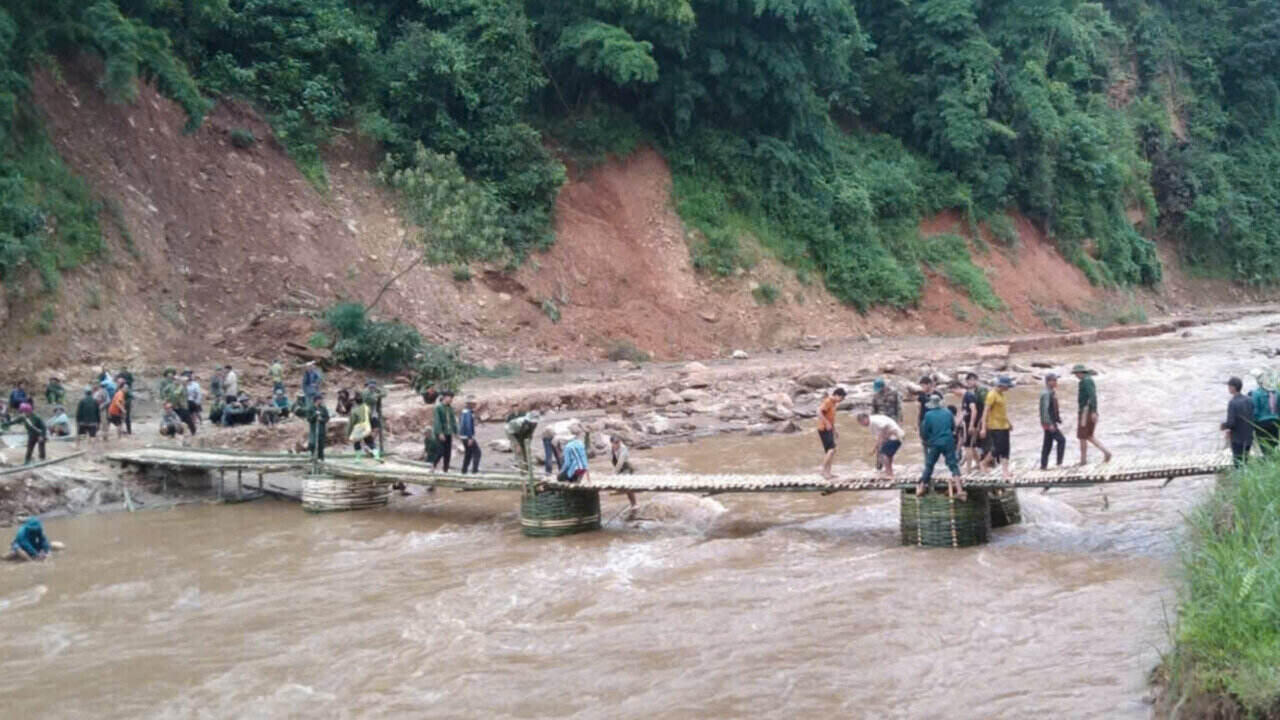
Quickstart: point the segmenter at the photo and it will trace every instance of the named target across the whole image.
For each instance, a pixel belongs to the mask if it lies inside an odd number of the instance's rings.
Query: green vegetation
[[[1239,712],[1224,712],[1221,717],[1272,717],[1280,707],[1280,462],[1273,456],[1231,473],[1190,517],[1191,534],[1183,555],[1184,584],[1174,633],[1175,649],[1164,665],[1174,697],[1182,699],[1205,696],[1225,698]]]
[[[757,304],[762,305],[774,305],[779,298],[781,293],[775,285],[768,283],[761,283],[752,290],[752,295]]]
[[[335,360],[354,368],[394,372],[410,365],[424,347],[420,334],[412,327],[396,321],[386,322],[370,320],[366,314],[364,306],[354,303],[340,303],[330,308],[325,314],[326,323],[338,335],[332,349]]]
[[[241,149],[247,149],[253,146],[257,143],[257,138],[251,130],[240,128],[234,128],[229,133],[231,144],[235,147]]]
[[[614,340],[609,343],[606,351],[606,355],[609,360],[614,362],[623,361],[638,363],[646,362],[651,359],[650,355],[636,346],[631,340]]]
[[[960,257],[922,258],[919,221],[938,210],[959,210],[972,232],[985,222],[1000,244],[1016,244],[1017,234],[1005,211],[1018,209],[1051,232],[1062,252],[1100,286],[1152,285],[1162,278],[1151,235],[1161,232],[1179,241],[1184,258],[1202,270],[1257,284],[1280,281],[1280,109],[1280,5],[1260,0],[985,0],[882,2],[823,0],[226,0],[204,3],[145,0],[47,0],[0,12],[0,275],[36,267],[49,287],[60,263],[84,262],[97,242],[96,203],[65,173],[25,107],[31,64],[86,49],[104,59],[102,85],[114,99],[131,100],[137,77],[149,78],[186,109],[193,129],[218,94],[244,97],[264,110],[279,140],[317,187],[326,186],[322,149],[337,133],[358,132],[381,143],[388,156],[380,175],[402,195],[428,262],[462,264],[476,259],[516,264],[551,243],[551,211],[566,171],[550,149],[585,166],[649,143],[663,150],[673,170],[676,207],[690,229],[691,260],[703,272],[728,277],[769,252],[855,307],[913,305],[920,297],[925,262],[989,310],[1000,307],[985,279]],[[257,141],[243,128],[230,134],[237,148]]]
[[[451,274],[454,281],[460,283],[465,283],[471,281],[473,276],[470,268],[464,265],[454,267]]]

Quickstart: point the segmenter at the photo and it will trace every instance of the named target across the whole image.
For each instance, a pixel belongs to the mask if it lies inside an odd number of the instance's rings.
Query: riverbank
[[[1160,718],[1203,720],[1246,718],[1273,720],[1280,717],[1280,459],[1259,460],[1223,479],[1213,494],[1188,517],[1190,529],[1182,560],[1183,583],[1173,635],[1174,649],[1156,673],[1161,689]]]

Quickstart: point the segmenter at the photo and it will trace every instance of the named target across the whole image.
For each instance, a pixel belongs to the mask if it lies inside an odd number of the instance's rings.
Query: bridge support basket
[[[1010,488],[1004,489],[994,489],[988,492],[992,528],[998,528],[1021,523],[1022,518],[1016,489]]]
[[[366,478],[354,479],[320,476],[308,476],[303,479],[302,490],[302,504],[305,511],[314,512],[346,511],[373,508],[388,505],[390,490],[388,483]]]
[[[949,498],[944,492],[935,491],[923,497],[917,497],[913,489],[902,491],[900,507],[900,525],[903,544],[927,547],[964,547],[985,544],[989,539],[991,524],[991,509],[987,490],[980,488],[969,488],[967,492],[967,499],[962,501]]]
[[[523,494],[521,504],[521,522],[523,535],[534,537],[550,537],[567,535],[601,529],[600,499],[598,491],[578,491],[548,490]]]

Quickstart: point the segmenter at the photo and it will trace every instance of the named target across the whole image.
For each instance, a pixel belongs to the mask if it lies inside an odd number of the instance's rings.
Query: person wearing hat
[[[273,391],[273,396],[270,404],[275,408],[278,415],[281,419],[286,419],[291,415],[290,404],[284,388],[275,388]]]
[[[314,360],[311,360],[306,363],[302,380],[302,392],[309,402],[319,392],[323,378]]]
[[[1058,466],[1063,465],[1066,439],[1060,429],[1061,421],[1060,409],[1056,391],[1059,377],[1053,373],[1048,373],[1045,377],[1045,388],[1041,393],[1039,406],[1040,420],[1044,433],[1040,461],[1040,470],[1046,470],[1051,451],[1056,443],[1057,448],[1056,457]]]
[[[324,402],[325,397],[323,391],[318,389],[305,405],[304,415],[308,421],[309,430],[308,449],[311,453],[314,460],[324,462],[324,452],[327,439],[326,435],[330,414],[328,409]]]
[[[464,402],[464,408],[459,419],[459,434],[464,450],[464,455],[461,472],[465,475],[470,467],[470,472],[474,474],[479,472],[479,465],[482,452],[476,438],[475,417],[474,411],[476,406],[476,398],[472,395],[468,395]]]
[[[8,553],[2,556],[4,560],[13,561],[41,561],[48,557],[52,551],[64,549],[63,543],[48,540],[41,522],[37,517],[28,517],[24,521],[15,535]]]
[[[561,482],[572,483],[577,483],[590,480],[588,458],[584,440],[585,432],[581,424],[575,422],[570,428],[573,437],[563,446],[563,466],[556,479]]]
[[[161,386],[161,399],[170,403],[175,413],[189,429],[193,436],[196,432],[195,420],[192,416],[189,407],[186,384],[176,379],[176,369],[171,367],[165,369]]]
[[[436,444],[435,448],[436,452],[432,464],[433,470],[442,460],[444,473],[448,473],[451,461],[453,437],[458,433],[457,417],[452,406],[454,391],[450,389],[446,389],[441,392],[433,411],[432,434]]]
[[[59,404],[53,407],[53,414],[46,422],[50,435],[57,437],[67,437],[71,436],[72,432],[71,422],[63,405]]]
[[[31,464],[34,449],[39,448],[39,459],[42,461],[46,459],[46,444],[48,436],[48,430],[43,419],[34,414],[33,408],[30,402],[24,402],[19,407],[20,416],[10,420],[0,427],[7,429],[12,425],[21,423],[27,431],[27,445],[24,464]]]
[[[1007,376],[1000,376],[994,389],[988,392],[984,408],[980,436],[990,441],[990,452],[987,457],[987,467],[1000,463],[1005,479],[1010,476],[1009,462],[1011,449],[1010,444],[1010,435],[1013,427],[1008,417],[1006,392],[1014,385],[1012,379]]]
[[[830,480],[834,479],[831,469],[836,450],[836,441],[837,433],[835,424],[837,407],[843,401],[847,394],[843,388],[837,387],[822,400],[818,409],[817,418],[817,431],[824,454],[820,472],[823,478]]]
[[[948,494],[959,499],[965,499],[954,434],[955,418],[949,409],[943,407],[941,395],[931,392],[926,401],[926,413],[921,429],[926,450],[924,467],[916,490],[917,496],[923,496],[932,490],[932,474],[939,458],[944,458],[951,475],[948,485]]]
[[[44,395],[46,399],[46,403],[51,406],[56,405],[62,405],[65,401],[65,389],[58,377],[54,376],[49,379],[44,391]]]
[[[1249,455],[1252,446],[1254,431],[1253,404],[1242,392],[1243,383],[1239,377],[1231,377],[1227,382],[1230,399],[1228,404],[1226,420],[1221,427],[1231,448],[1234,463],[1237,467],[1243,464]]]
[[[901,422],[900,394],[881,377],[874,380],[873,385],[873,395],[871,401],[871,414],[883,415],[892,419],[896,422]]]
[[[505,432],[515,457],[517,469],[523,474],[532,472],[531,465],[532,458],[529,444],[540,419],[536,410],[521,414],[517,413],[508,417],[504,427]]]
[[[86,386],[82,397],[77,406],[76,417],[76,449],[80,450],[81,436],[88,435],[91,441],[96,438],[101,421],[100,407],[93,395],[94,390],[92,386]]]
[[[1077,437],[1080,443],[1080,466],[1087,464],[1088,445],[1092,444],[1104,453],[1104,463],[1110,461],[1112,454],[1094,437],[1098,420],[1098,405],[1096,385],[1092,377],[1094,371],[1081,364],[1075,364],[1072,369],[1072,374],[1079,380],[1078,395],[1078,416]]]
[[[354,451],[359,455],[363,451],[367,456],[378,457],[373,431],[372,417],[372,410],[362,397],[360,401],[354,405],[349,416],[349,424],[350,432],[348,438],[352,443]]]
[[[1253,418],[1255,426],[1255,438],[1258,446],[1264,454],[1270,452],[1280,440],[1280,408],[1277,401],[1277,394],[1272,382],[1267,373],[1261,369],[1255,369],[1252,374],[1258,385],[1249,395],[1253,406]]]

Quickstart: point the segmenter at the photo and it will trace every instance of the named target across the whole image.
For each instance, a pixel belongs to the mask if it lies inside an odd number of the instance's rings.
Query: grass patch
[[[774,305],[780,297],[780,292],[777,287],[769,283],[763,283],[752,289],[752,295],[758,305]]]
[[[1063,332],[1068,329],[1064,319],[1059,312],[1050,308],[1044,306],[1033,304],[1032,307],[1033,314],[1043,322],[1046,327],[1057,332]]]
[[[230,131],[230,141],[233,146],[239,149],[247,149],[252,147],[259,141],[251,130],[244,128],[235,128]]]
[[[1239,708],[1241,717],[1275,717],[1280,708],[1280,460],[1273,456],[1232,472],[1189,518],[1190,534],[1182,555],[1184,581],[1174,635],[1175,649],[1164,662],[1173,697],[1223,699]]]
[[[1148,322],[1147,312],[1131,294],[1126,301],[1117,301],[1101,303],[1087,310],[1079,310],[1073,313],[1078,323],[1082,326],[1092,328],[1103,328],[1115,325],[1139,325]]]
[[[960,289],[980,308],[990,311],[999,311],[1004,309],[1004,304],[992,289],[984,271],[972,262],[967,241],[961,236],[950,234],[944,234],[918,240],[918,255],[920,260],[945,277],[951,284]]]
[[[452,278],[455,282],[462,283],[469,282],[472,278],[472,273],[469,267],[465,266],[455,266],[452,271]]]
[[[952,313],[956,320],[963,322],[968,322],[970,318],[969,314],[961,304],[953,300],[950,306]]]
[[[559,323],[562,317],[560,309],[555,300],[551,298],[547,298],[542,302],[540,307],[543,313],[554,323]]]
[[[48,335],[52,333],[55,319],[55,311],[52,305],[45,305],[41,310],[35,324],[35,328],[38,333],[42,335]]]
[[[617,340],[611,342],[607,349],[607,358],[611,361],[627,361],[639,363],[649,361],[651,355],[635,346],[630,340]]]

